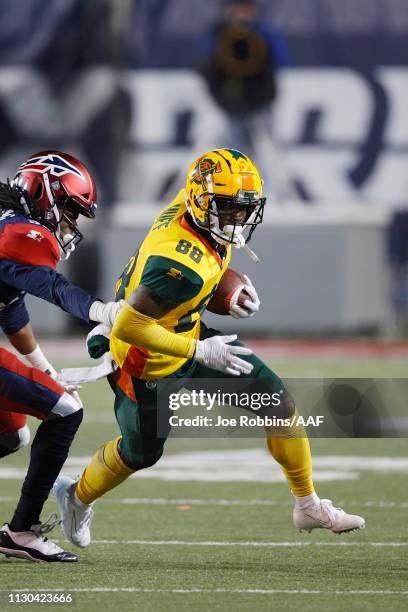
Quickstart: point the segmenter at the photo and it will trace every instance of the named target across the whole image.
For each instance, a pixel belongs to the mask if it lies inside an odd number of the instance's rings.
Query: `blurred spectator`
[[[277,31],[269,28],[260,20],[258,8],[254,0],[229,0],[225,5],[223,18],[201,42],[203,61],[198,68],[206,80],[210,91],[215,101],[225,112],[229,120],[229,133],[227,137],[229,146],[252,153],[266,178],[267,187],[280,197],[294,197],[292,186],[283,165],[282,155],[278,153],[273,141],[271,119],[272,106],[278,93],[277,70],[290,64],[289,51],[282,35]],[[217,134],[217,146],[227,144],[220,141]]]
[[[253,0],[230,0],[225,7],[224,18],[215,25],[214,29],[202,42],[202,50],[206,57],[201,68],[214,99],[224,110],[232,115],[244,116],[270,106],[277,94],[276,69],[289,64],[289,54],[284,39],[277,31],[269,30],[258,18],[258,9]]]

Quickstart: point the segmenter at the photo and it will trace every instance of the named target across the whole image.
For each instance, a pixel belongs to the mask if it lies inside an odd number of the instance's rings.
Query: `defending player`
[[[57,373],[42,352],[35,338],[24,302],[24,295],[28,293],[53,303],[71,314],[88,322],[95,321],[112,325],[121,303],[104,304],[69,281],[55,270],[58,261],[69,256],[83,236],[77,228],[78,215],[94,218],[96,207],[96,189],[94,181],[86,167],[78,160],[67,154],[56,151],[45,151],[33,155],[20,166],[12,183],[0,183],[0,325],[15,349],[28,359],[30,368],[6,349],[0,348],[0,456],[5,456],[28,442],[29,436],[25,414],[33,415],[42,421],[33,440],[29,468],[23,484],[20,498],[11,521],[0,529],[0,552],[37,561],[77,561],[77,556],[60,548],[43,536],[55,525],[48,523],[40,524],[40,515],[51,488],[68,454],[69,448],[82,419],[83,407],[77,394],[68,392],[56,381]]]
[[[87,546],[90,542],[90,523],[92,516],[92,503],[99,497],[125,480],[132,473],[155,464],[161,457],[165,440],[157,437],[157,414],[155,380],[170,377],[181,379],[241,376],[248,379],[249,388],[267,384],[270,392],[282,392],[281,416],[286,417],[294,413],[295,407],[281,380],[249,349],[234,341],[237,336],[225,336],[204,326],[200,319],[230,261],[231,244],[242,248],[245,244],[244,232],[248,232],[247,241],[261,222],[265,200],[262,196],[262,183],[257,170],[248,157],[236,150],[222,149],[205,153],[191,165],[185,189],[180,192],[172,203],[160,213],[137,253],[131,258],[116,286],[116,297],[128,300],[113,326],[110,348],[119,369],[110,376],[110,383],[115,393],[115,413],[122,435],[99,449],[77,483],[65,476],[58,477],[53,490],[60,508],[64,535],[77,546]],[[338,533],[364,527],[364,519],[334,507],[330,500],[321,500],[314,491],[310,448],[305,432],[282,428],[279,432],[267,433],[267,442],[271,455],[280,463],[294,496],[294,524],[301,529],[326,528]],[[230,314],[240,317],[252,316],[259,308],[258,294],[248,278],[247,290],[250,296],[243,307],[235,306]]]

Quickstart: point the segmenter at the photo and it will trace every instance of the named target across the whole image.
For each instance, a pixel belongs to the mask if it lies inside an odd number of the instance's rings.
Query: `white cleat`
[[[77,482],[71,478],[66,476],[59,476],[55,482],[52,491],[59,508],[61,519],[61,527],[65,537],[76,546],[83,548],[89,546],[91,540],[90,527],[94,512],[92,508],[93,504],[86,505],[76,501],[75,496],[75,489]]]
[[[293,518],[294,524],[300,531],[305,530],[310,533],[313,529],[318,528],[329,529],[333,532],[338,534],[355,530],[363,529],[365,526],[365,521],[361,516],[348,514],[341,509],[334,507],[332,501],[327,499],[322,499],[317,503],[301,509],[295,507],[293,513]]]

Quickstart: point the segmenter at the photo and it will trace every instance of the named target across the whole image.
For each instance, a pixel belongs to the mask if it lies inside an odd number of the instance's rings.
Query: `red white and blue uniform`
[[[0,216],[0,326],[6,335],[16,333],[29,322],[29,316],[24,301],[24,295],[28,293],[56,304],[64,310],[84,320],[89,322],[89,307],[95,299],[83,290],[73,285],[62,275],[55,271],[60,258],[59,246],[53,233],[42,225],[12,210],[3,212]],[[8,350],[0,347],[0,432],[12,433],[13,427],[21,428],[25,423],[15,413],[32,415],[43,420],[64,393],[64,389],[46,374],[34,368],[27,366]]]

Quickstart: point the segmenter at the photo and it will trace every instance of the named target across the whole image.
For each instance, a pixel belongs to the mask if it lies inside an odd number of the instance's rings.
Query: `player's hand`
[[[115,320],[119,312],[123,306],[125,302],[124,300],[120,300],[116,302],[112,301],[105,303],[98,301],[93,302],[90,308],[89,313],[89,319],[98,323],[102,323],[110,328],[112,328]]]
[[[229,314],[235,318],[246,318],[254,316],[257,311],[258,313],[260,306],[260,301],[256,290],[248,276],[244,275],[246,282],[243,288],[247,293],[250,297],[250,299],[247,299],[241,307],[237,302],[238,300],[238,295],[236,296],[236,300],[231,299],[231,306]]]
[[[82,388],[82,385],[76,383],[68,382],[65,380],[63,372],[59,372],[55,378],[56,381],[59,385],[63,387],[65,391],[71,394],[75,397],[74,395],[78,390]]]
[[[78,403],[83,408],[83,404],[77,391],[82,388],[82,385],[65,381],[63,373],[59,372],[55,378],[53,377],[59,385],[61,385],[65,391],[71,395]]]
[[[237,339],[237,335],[227,335],[223,336],[215,336],[201,341],[197,341],[196,346],[195,359],[200,363],[206,366],[222,372],[236,376],[243,374],[250,374],[253,368],[252,364],[237,356],[240,355],[252,355],[252,350],[246,347],[238,346],[233,346],[229,344]]]

